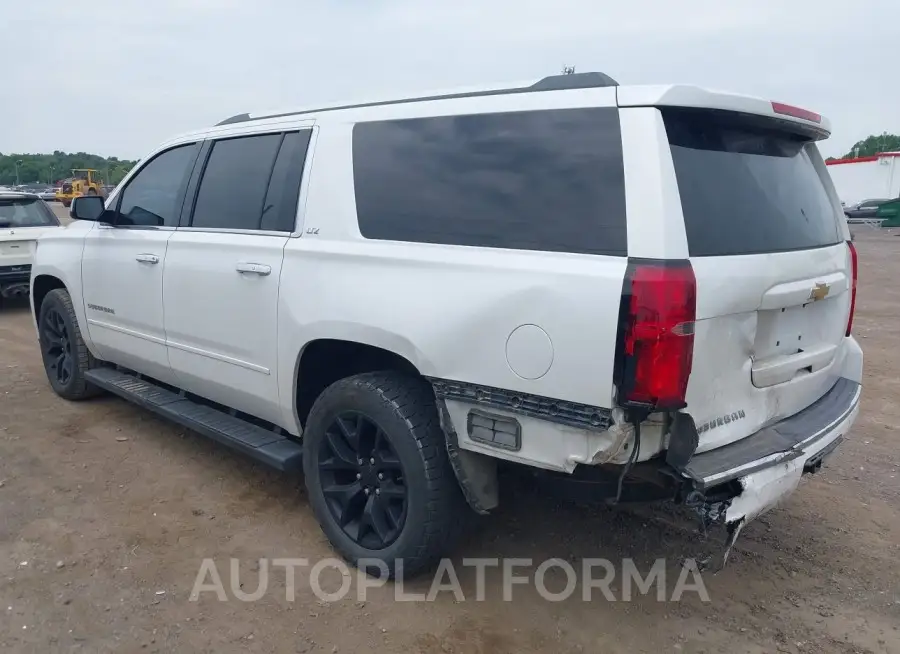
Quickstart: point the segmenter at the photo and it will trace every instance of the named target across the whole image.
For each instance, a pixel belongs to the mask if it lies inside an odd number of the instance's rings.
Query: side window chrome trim
[[[184,226],[184,227],[179,226],[176,229],[181,232],[201,232],[210,233],[239,234],[288,237],[291,236],[291,232],[283,231],[260,230],[250,229],[213,228]]]
[[[174,231],[178,228],[169,226],[136,225],[118,225],[98,224],[99,229],[130,230]]]

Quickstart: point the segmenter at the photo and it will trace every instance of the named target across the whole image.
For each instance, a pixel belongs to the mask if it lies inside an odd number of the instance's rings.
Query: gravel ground
[[[238,601],[230,586],[229,558],[238,558],[245,592],[255,588],[261,574],[259,558],[303,557],[312,562],[334,556],[313,518],[299,478],[280,476],[118,399],[106,396],[86,403],[68,403],[56,397],[45,382],[27,304],[6,304],[0,311],[0,650],[8,652],[336,652],[379,651],[384,653],[627,652],[817,653],[900,652],[900,458],[898,440],[900,381],[900,237],[868,230],[856,236],[862,268],[855,330],[867,356],[862,410],[856,428],[823,472],[805,480],[790,501],[746,528],[725,571],[702,577],[711,602],[687,591],[680,602],[658,601],[655,592],[629,601],[582,600],[580,591],[563,602],[547,602],[531,585],[517,587],[512,602],[503,602],[496,575],[489,573],[485,601],[475,601],[476,579],[461,563],[464,557],[562,558],[578,566],[583,558],[632,559],[646,574],[654,558],[668,558],[669,596],[682,559],[703,546],[697,532],[657,512],[631,508],[585,508],[551,501],[526,482],[506,486],[502,509],[493,518],[476,524],[454,555],[465,602],[444,591],[432,602],[397,602],[392,585],[368,591],[367,602],[358,602],[356,582],[347,598],[331,603],[315,598],[307,576],[297,572],[296,598],[287,602],[284,569],[271,569],[268,590],[258,602]],[[208,592],[191,602],[190,595],[203,558],[213,558],[225,584],[227,602]],[[320,577],[326,591],[340,586],[341,574],[330,568]],[[427,592],[431,579],[408,583],[405,592]],[[546,586],[559,591],[565,580],[550,574]],[[619,578],[612,589],[621,598]]]

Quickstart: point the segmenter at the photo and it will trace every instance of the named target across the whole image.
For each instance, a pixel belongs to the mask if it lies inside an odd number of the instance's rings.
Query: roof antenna
[[[564,66],[562,72],[563,75],[570,75],[575,74],[575,67],[573,66]]]

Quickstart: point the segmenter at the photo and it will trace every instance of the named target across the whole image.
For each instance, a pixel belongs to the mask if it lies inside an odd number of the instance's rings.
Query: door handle
[[[159,256],[152,254],[139,254],[135,256],[136,261],[143,263],[156,264],[160,263],[159,262]]]
[[[271,268],[269,265],[246,262],[241,262],[236,265],[236,270],[240,273],[251,273],[263,276],[268,276],[271,272]]]

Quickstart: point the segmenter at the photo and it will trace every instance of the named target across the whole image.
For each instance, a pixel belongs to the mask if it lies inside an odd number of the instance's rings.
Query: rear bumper
[[[0,266],[0,286],[6,286],[15,283],[30,282],[31,268],[31,264],[21,264],[23,265],[4,266]]]
[[[805,410],[732,444],[693,456],[683,470],[683,474],[693,480],[698,489],[705,489],[737,479],[760,470],[802,458],[811,451],[819,451],[844,435],[841,427],[858,408],[861,392],[860,384],[841,377],[827,393]]]
[[[861,385],[853,381],[842,378],[823,397],[803,411],[733,444],[695,456],[688,463],[682,472],[701,493],[715,495],[715,489],[733,481],[740,487],[729,501],[725,513],[726,523],[733,524],[748,521],[771,509],[795,490],[804,472],[815,472],[843,440],[854,422],[859,410]]]

